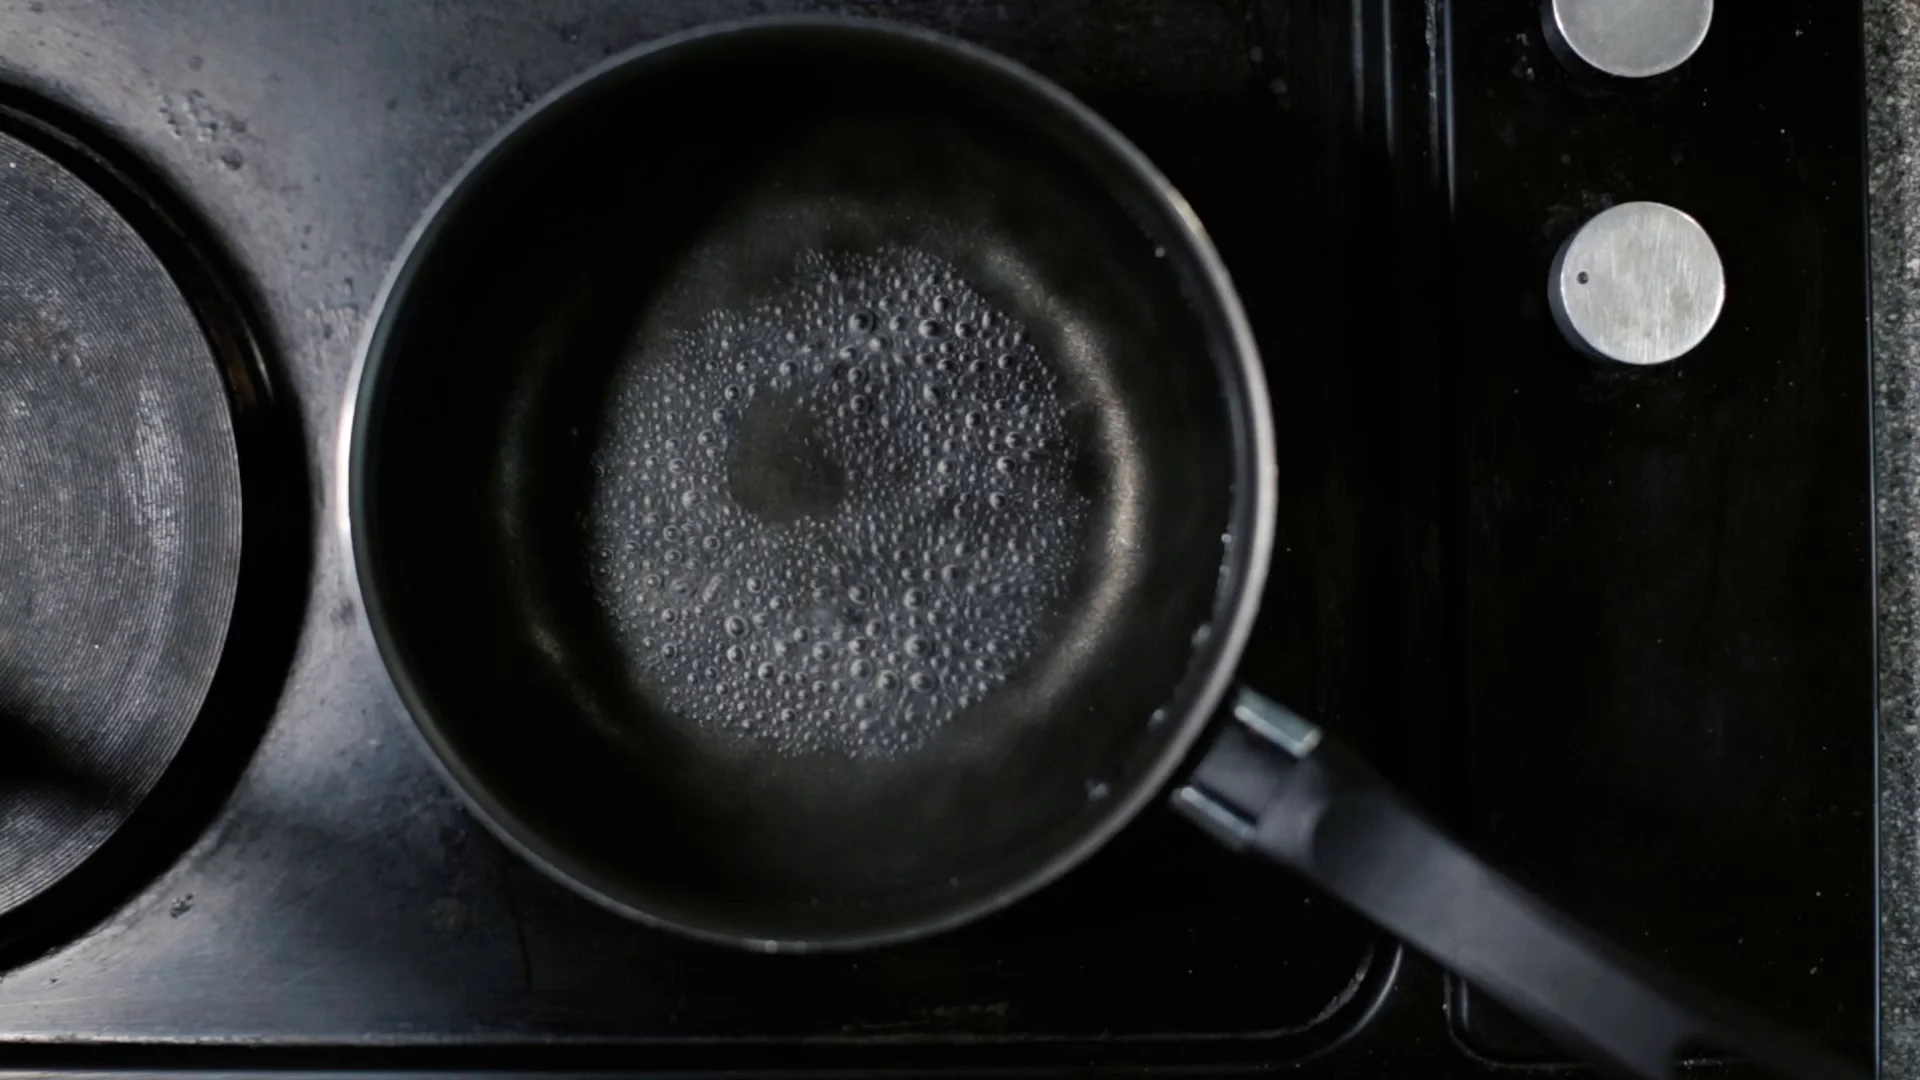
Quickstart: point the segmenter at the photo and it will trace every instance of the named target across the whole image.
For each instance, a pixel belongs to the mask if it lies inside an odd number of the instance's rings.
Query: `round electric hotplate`
[[[0,127],[0,917],[21,908],[71,876],[127,825],[176,761],[210,699],[232,633],[242,577],[243,505],[237,401],[235,365],[203,299],[197,302],[136,220],[125,193],[58,158],[59,147],[27,142]]]

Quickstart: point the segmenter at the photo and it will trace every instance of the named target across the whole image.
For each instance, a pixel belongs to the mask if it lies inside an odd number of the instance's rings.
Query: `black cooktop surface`
[[[518,109],[601,57],[676,29],[765,11],[826,10],[912,21],[1005,51],[1080,95],[1135,140],[1189,198],[1218,243],[1256,324],[1280,428],[1281,538],[1262,620],[1242,675],[1353,737],[1441,817],[1522,879],[1629,945],[1867,1058],[1874,1035],[1872,566],[1858,8],[1819,0],[1722,10],[1700,54],[1673,74],[1627,88],[1573,78],[1545,46],[1537,5],[1357,0],[912,0],[835,4],[692,0],[656,3],[98,2],[0,3],[0,134],[63,164],[119,209],[181,285],[226,382],[248,512],[222,678],[175,763],[124,829],[75,874],[0,917],[0,1067],[625,1067],[1268,1065],[1312,1055],[1325,1072],[1486,1072],[1490,1061],[1554,1062],[1558,1052],[1281,872],[1234,861],[1161,809],[1149,813],[1090,864],[1010,912],[925,943],[848,956],[766,958],[697,945],[620,921],[530,871],[469,819],[418,749],[361,625],[336,519],[337,417],[365,308],[408,229],[465,156]],[[1695,214],[1722,250],[1730,289],[1719,328],[1695,353],[1657,370],[1608,370],[1575,355],[1545,310],[1546,267],[1565,233],[1605,205],[1660,199]]]

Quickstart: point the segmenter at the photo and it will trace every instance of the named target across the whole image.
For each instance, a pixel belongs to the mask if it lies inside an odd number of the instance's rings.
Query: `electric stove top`
[[[338,410],[367,303],[425,203],[486,135],[560,81],[615,51],[706,21],[774,11],[834,11],[914,22],[1001,50],[1076,92],[1138,143],[1188,197],[1218,243],[1256,324],[1278,419],[1282,501],[1274,574],[1243,677],[1352,737],[1435,814],[1517,876],[1626,945],[1868,1059],[1875,1043],[1874,670],[1860,23],[1857,5],[1820,0],[1723,7],[1698,54],[1671,74],[1623,85],[1573,74],[1547,43],[1538,5],[1364,0],[1064,0],[396,2],[10,0],[0,4],[0,157],[41,186],[0,177],[0,251],[41,210],[35,272],[0,270],[0,436],[29,431],[92,463],[100,494],[69,515],[60,462],[0,454],[0,505],[39,596],[67,596],[53,617],[22,598],[28,571],[9,571],[0,665],[0,804],[0,833],[0,1070],[539,1070],[1264,1068],[1301,1062],[1312,1073],[1475,1075],[1566,1058],[1510,1017],[1277,870],[1233,860],[1163,809],[1151,811],[1088,865],[1011,911],[924,943],[844,956],[758,957],[685,942],[603,912],[525,867],[473,822],[427,764],[363,631],[336,521]],[[1727,306],[1708,340],[1677,362],[1638,371],[1586,361],[1562,337],[1546,304],[1547,270],[1563,237],[1601,208],[1647,198],[1693,214],[1725,259]],[[61,580],[44,532],[76,551],[127,553],[84,568],[108,593]]]

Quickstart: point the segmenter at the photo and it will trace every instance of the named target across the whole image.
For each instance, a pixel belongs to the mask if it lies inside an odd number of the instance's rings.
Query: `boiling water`
[[[1069,586],[1092,508],[1072,484],[1062,389],[1022,327],[994,308],[942,262],[922,253],[887,249],[873,256],[806,257],[785,292],[749,311],[718,313],[622,371],[612,389],[588,525],[593,584],[642,682],[657,705],[707,727],[791,753],[897,754],[912,749],[988,695],[1033,656]]]

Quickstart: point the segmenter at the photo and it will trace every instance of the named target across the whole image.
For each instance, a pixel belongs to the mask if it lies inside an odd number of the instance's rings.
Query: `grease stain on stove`
[[[160,113],[168,131],[175,139],[204,146],[212,159],[229,171],[239,171],[245,164],[245,147],[259,142],[250,132],[248,120],[213,103],[203,91],[194,88],[178,96],[166,95],[161,98]],[[189,67],[199,67],[190,60]]]
[[[443,897],[436,900],[432,905],[429,912],[429,921],[435,932],[447,936],[453,936],[463,933],[471,923],[471,914],[467,905],[455,897]]]
[[[919,1034],[925,1033],[987,1035],[1004,1030],[1012,1013],[1011,1003],[1006,1001],[988,1003],[935,1006],[917,1011],[912,1019],[882,1022],[856,1022],[842,1025],[841,1035],[858,1036]]]
[[[353,278],[347,277],[327,289],[328,299],[324,305],[309,309],[308,316],[317,324],[320,338],[327,341],[339,340],[352,342],[358,334],[362,319],[362,308],[356,296]]]

